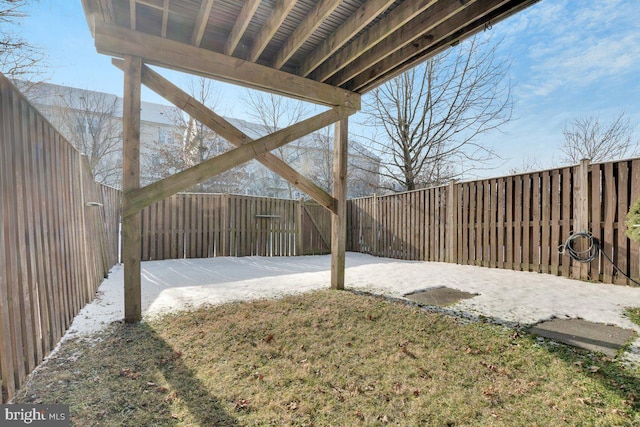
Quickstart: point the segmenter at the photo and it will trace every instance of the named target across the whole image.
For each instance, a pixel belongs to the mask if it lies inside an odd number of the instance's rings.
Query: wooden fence
[[[94,297],[95,291],[112,265],[118,261],[118,239],[119,191],[96,184],[93,180],[87,159],[71,146],[23,97],[4,76],[0,75],[0,366],[0,381],[2,385],[2,402],[10,399],[36,365],[53,349],[81,308]]]
[[[639,245],[626,237],[624,221],[629,206],[640,197],[640,158],[622,161],[597,164],[583,162],[576,166],[518,175],[460,183],[387,196],[350,200],[348,206],[348,250],[399,259],[437,261],[546,273],[607,283],[633,284],[619,272],[640,280]],[[620,270],[600,255],[592,263],[577,263],[557,250],[574,231],[589,231],[599,240],[603,250]]]
[[[150,260],[228,256],[289,256],[305,254],[327,253],[329,249],[322,236],[328,236],[326,221],[322,219],[316,221],[310,216],[323,207],[308,202],[227,194],[205,194],[181,193],[154,204],[142,211],[142,261]]]

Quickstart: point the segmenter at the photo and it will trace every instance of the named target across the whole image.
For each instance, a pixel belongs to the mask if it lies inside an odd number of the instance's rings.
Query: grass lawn
[[[640,425],[640,371],[595,354],[545,342],[503,327],[485,323],[469,323],[445,315],[430,313],[406,304],[349,292],[321,291],[276,300],[236,303],[171,315],[134,325],[116,324],[89,340],[68,340],[54,357],[40,368],[15,402],[69,403],[74,426],[251,426],[255,425],[346,426],[398,425],[403,426],[479,426]]]

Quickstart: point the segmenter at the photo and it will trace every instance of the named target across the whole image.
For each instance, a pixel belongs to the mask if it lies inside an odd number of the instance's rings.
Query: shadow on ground
[[[83,340],[70,340],[64,343],[58,353],[44,364],[37,372],[38,381],[28,384],[16,398],[13,403],[43,403],[39,401],[45,398],[47,404],[57,403],[70,405],[72,422],[76,425],[114,425],[131,426],[154,425],[192,425],[234,427],[239,425],[236,419],[226,411],[219,399],[211,394],[182,359],[182,353],[175,350],[145,323],[127,324],[116,322],[98,336],[98,341],[90,344]],[[52,383],[59,385],[55,390],[51,390]]]

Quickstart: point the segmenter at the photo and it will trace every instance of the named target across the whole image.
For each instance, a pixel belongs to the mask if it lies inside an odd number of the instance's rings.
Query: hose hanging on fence
[[[640,282],[633,279],[620,269],[607,254],[603,251],[597,238],[593,237],[590,232],[581,231],[572,234],[568,237],[564,245],[560,245],[558,249],[560,254],[564,255],[566,253],[573,259],[579,262],[588,263],[596,259],[600,253],[607,259],[618,272],[636,285],[640,286]],[[577,250],[574,243],[579,239],[587,239],[588,245],[585,250]]]
[[[598,239],[594,238],[591,234],[585,231],[582,231],[571,234],[567,239],[564,245],[559,246],[559,252],[563,254],[567,253],[571,258],[579,262],[587,263],[593,261],[597,256],[600,251],[600,247]],[[576,249],[575,242],[579,239],[587,239],[588,245],[585,250],[580,251]]]

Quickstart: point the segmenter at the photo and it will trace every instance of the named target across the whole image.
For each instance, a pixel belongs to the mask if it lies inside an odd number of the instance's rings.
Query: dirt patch
[[[444,287],[437,287],[413,293],[406,294],[405,297],[420,304],[443,307],[454,304],[464,299],[471,299],[479,294],[465,292],[450,288]]]
[[[547,338],[577,347],[584,348],[591,351],[600,352],[611,357],[615,357],[618,351],[635,336],[635,332],[615,326],[601,324],[590,322],[580,319],[554,319],[536,325],[529,329],[531,333]]]

